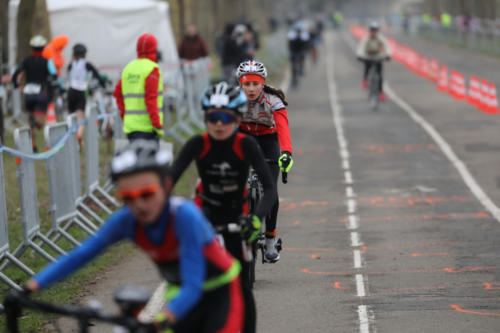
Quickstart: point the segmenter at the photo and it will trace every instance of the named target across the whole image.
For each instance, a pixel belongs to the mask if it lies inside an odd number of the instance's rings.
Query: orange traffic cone
[[[489,92],[489,98],[488,109],[488,113],[499,113],[498,102],[496,87],[495,83],[490,83]]]
[[[479,102],[477,106],[479,110],[484,112],[488,112],[489,106],[490,93],[489,90],[489,84],[487,80],[483,78],[481,81],[480,90],[480,95]]]
[[[447,90],[448,92],[448,74],[447,67],[444,63],[441,67],[438,80],[437,86],[437,90],[446,92]]]
[[[52,124],[56,123],[56,115],[55,110],[54,103],[49,103],[47,111],[46,119],[46,123],[48,124]]]
[[[429,76],[429,66],[427,58],[425,56],[421,56],[423,57],[420,57],[420,70],[419,74],[423,77],[428,78]]]
[[[434,81],[432,82],[437,82],[437,81],[439,77],[439,64],[437,60],[435,59],[431,59],[429,65],[429,80]]]
[[[480,81],[478,77],[477,76],[471,75],[469,79],[469,83],[467,96],[467,100],[471,105],[478,106],[480,103],[481,90],[480,87]]]
[[[461,100],[465,98],[465,92],[466,94],[465,87],[465,81],[464,76],[462,73],[455,71],[451,71],[450,74],[450,94],[456,99]]]

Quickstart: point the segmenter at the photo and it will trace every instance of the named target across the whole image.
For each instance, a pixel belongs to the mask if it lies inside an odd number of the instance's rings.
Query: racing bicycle
[[[249,187],[248,194],[249,214],[254,213],[263,195],[263,186],[255,170],[251,168],[248,180]],[[257,238],[251,248],[252,250],[252,260],[249,271],[250,276],[249,280],[251,289],[255,281],[255,268],[257,260],[257,255],[259,251],[261,255],[261,263],[266,263],[264,252],[265,252],[265,233],[261,230]],[[280,252],[282,248],[282,241],[279,237],[275,245],[278,252]],[[287,182],[287,173],[282,171],[282,181],[285,185]],[[276,163],[278,162],[266,159],[266,163]],[[265,223],[266,218],[261,222]]]

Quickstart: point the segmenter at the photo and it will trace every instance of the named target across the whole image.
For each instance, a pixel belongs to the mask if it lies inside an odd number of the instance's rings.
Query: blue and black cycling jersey
[[[237,263],[215,240],[214,232],[209,223],[197,207],[190,201],[177,197],[172,197],[166,203],[161,215],[155,223],[145,226],[138,223],[128,207],[124,207],[113,215],[109,219],[96,234],[90,237],[80,246],[60,258],[34,277],[39,284],[41,288],[46,288],[52,284],[68,276],[100,254],[107,246],[128,238],[147,253],[150,258],[156,263],[163,277],[168,281],[169,285],[179,285],[179,291],[166,306],[177,318],[181,319],[199,302],[203,295],[203,290],[209,290],[228,283],[238,275],[239,267]]]

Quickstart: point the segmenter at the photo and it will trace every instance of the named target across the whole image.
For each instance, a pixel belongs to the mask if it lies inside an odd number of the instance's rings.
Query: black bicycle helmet
[[[168,175],[169,169],[169,165],[172,163],[173,157],[171,152],[166,150],[159,150],[156,142],[149,140],[135,140],[114,156],[111,161],[111,178],[114,181],[125,175],[129,175],[144,171],[153,171],[158,173],[162,177]]]
[[[201,101],[202,107],[205,111],[210,108],[225,108],[230,109],[242,114],[247,111],[247,100],[246,96],[239,86],[233,86],[224,81],[222,81],[207,88],[201,97]]]
[[[87,49],[85,45],[80,43],[73,45],[73,54],[76,56],[83,56],[87,53]]]

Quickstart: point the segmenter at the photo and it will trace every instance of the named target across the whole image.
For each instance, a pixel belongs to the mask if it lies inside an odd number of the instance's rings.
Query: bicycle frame
[[[378,108],[380,100],[379,99],[380,87],[379,89],[380,83],[380,76],[376,69],[376,63],[374,62],[370,67],[368,75],[368,85],[369,99],[370,105],[373,110],[375,110]]]

